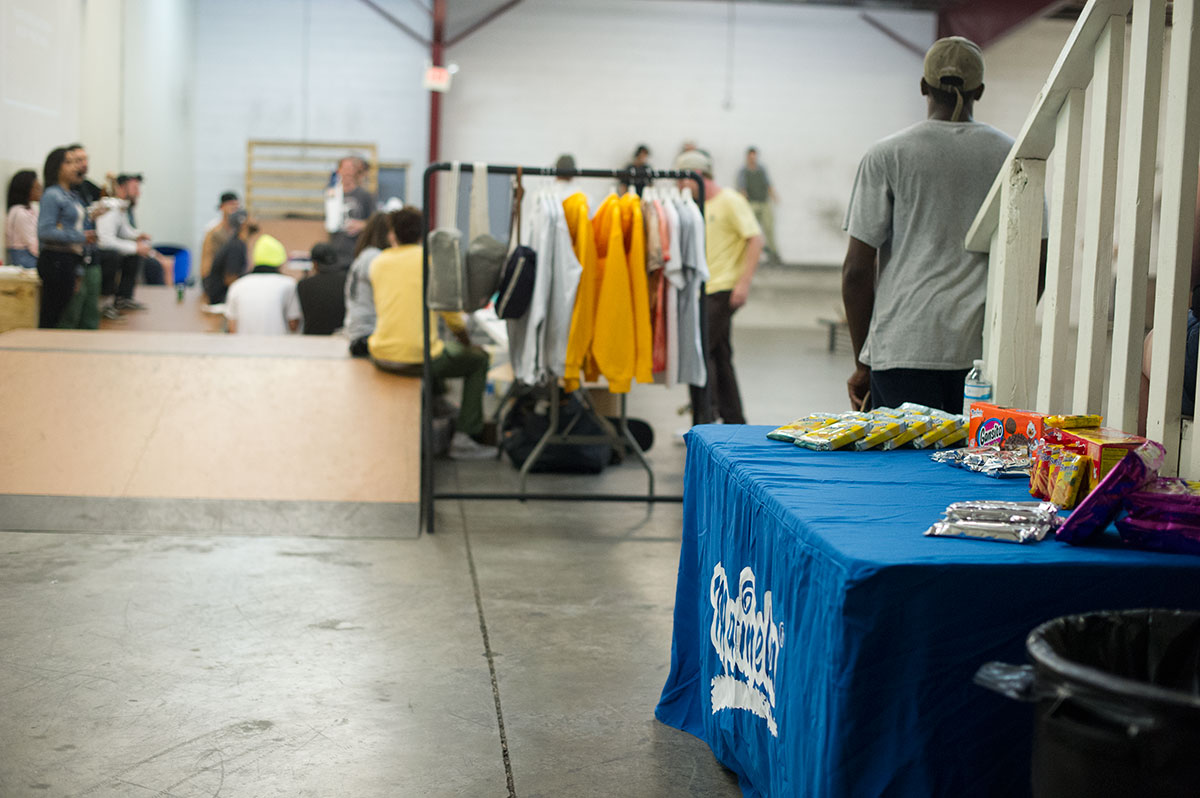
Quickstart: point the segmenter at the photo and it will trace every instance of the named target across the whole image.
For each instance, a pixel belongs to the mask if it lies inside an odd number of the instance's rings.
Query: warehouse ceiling
[[[978,35],[980,31],[998,29],[997,34],[1033,16],[1050,16],[1072,20],[1077,19],[1087,0],[708,0],[723,3],[736,2],[740,4],[813,5],[860,8],[864,11],[877,10],[905,10],[935,12],[940,16],[939,33],[957,32],[945,29],[948,20],[952,20],[951,29],[960,21],[965,23],[967,31],[974,32],[978,38],[995,38]],[[446,0],[446,20],[445,41],[453,43],[510,8],[520,4],[520,0]],[[432,0],[409,0],[428,9],[432,7]]]
[[[864,14],[872,10],[896,10],[934,12],[938,17],[937,31],[940,36],[955,34],[966,35],[984,46],[1030,19],[1044,17],[1072,20],[1078,18],[1087,0],[706,0],[717,3],[831,6],[862,9]],[[511,9],[521,4],[523,0],[444,0],[445,17],[441,40],[448,46],[452,46]],[[361,0],[415,39],[423,39],[422,34],[400,21],[386,6],[396,9],[400,4],[419,8],[432,20],[434,16],[434,0]]]

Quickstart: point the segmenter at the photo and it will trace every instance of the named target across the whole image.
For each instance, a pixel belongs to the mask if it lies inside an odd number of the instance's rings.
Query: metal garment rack
[[[682,502],[681,495],[658,495],[653,492],[653,472],[626,425],[626,394],[620,394],[620,416],[616,429],[592,408],[592,413],[605,431],[603,435],[583,436],[557,431],[560,392],[557,380],[551,381],[550,425],[521,470],[519,492],[439,492],[435,490],[432,421],[433,385],[430,354],[431,334],[427,294],[430,272],[428,237],[430,230],[430,202],[432,183],[435,173],[452,170],[449,162],[438,162],[428,166],[423,175],[422,186],[423,233],[422,238],[422,318],[424,338],[421,421],[420,520],[426,533],[435,533],[435,503],[437,499],[476,500],[533,500],[621,502]],[[609,442],[632,452],[648,473],[648,492],[644,494],[541,493],[529,493],[524,490],[528,470],[547,445],[554,443],[582,444]],[[562,170],[551,168],[488,164],[486,173],[517,176],[614,179],[632,186],[646,180],[663,179],[691,179],[697,186],[696,201],[703,216],[705,198],[703,177],[695,171],[631,169],[611,170],[587,169]],[[706,314],[700,313],[701,352],[707,352],[707,333]],[[474,172],[473,163],[459,163],[459,172]]]

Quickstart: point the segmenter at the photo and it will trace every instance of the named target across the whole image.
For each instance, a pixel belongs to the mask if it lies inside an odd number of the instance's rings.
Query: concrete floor
[[[652,712],[667,674],[681,512],[678,504],[441,501],[436,536],[358,537],[352,517],[323,533],[289,536],[223,528],[220,534],[55,532],[52,516],[45,531],[0,533],[0,797],[32,796],[261,798],[265,796],[523,796],[738,796],[736,781],[700,741],[656,722]],[[844,407],[848,356],[827,354],[824,334],[807,322],[836,304],[826,291],[811,291],[771,313],[794,322],[793,329],[755,328],[751,312],[738,314],[734,346],[751,423],[781,423],[805,412]],[[684,449],[673,433],[687,418],[676,414],[687,391],[645,387],[630,396],[630,414],[651,420],[658,439],[651,453],[660,493],[680,492]],[[509,490],[517,472],[506,462],[438,463],[438,489]],[[640,491],[645,473],[628,462],[593,477],[534,476],[531,491]]]

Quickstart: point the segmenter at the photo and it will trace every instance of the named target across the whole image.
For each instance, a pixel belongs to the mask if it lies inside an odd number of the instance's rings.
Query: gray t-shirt
[[[375,209],[375,201],[368,191],[360,186],[351,191],[345,193],[343,199],[349,219],[366,220],[371,216]],[[342,231],[330,234],[330,241],[338,254],[338,266],[348,267],[351,263],[357,240],[357,236]]]
[[[743,166],[739,172],[737,182],[737,188],[745,192],[749,202],[766,202],[769,198],[770,181],[765,168],[760,166],[753,170]]]
[[[873,144],[861,161],[843,227],[853,237],[879,250],[874,310],[860,360],[877,370],[904,368],[940,370],[968,369],[981,356],[988,260],[986,254],[966,251],[964,238],[1013,144],[1013,139],[985,123],[925,120]]]

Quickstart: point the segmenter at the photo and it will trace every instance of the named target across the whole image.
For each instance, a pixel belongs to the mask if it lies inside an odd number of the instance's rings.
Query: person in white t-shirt
[[[255,243],[252,254],[253,270],[235,281],[229,288],[225,303],[227,326],[229,333],[264,335],[285,335],[299,330],[302,316],[295,280],[291,277],[280,273],[279,268],[287,262],[287,253],[281,242],[269,235],[261,235]]]

